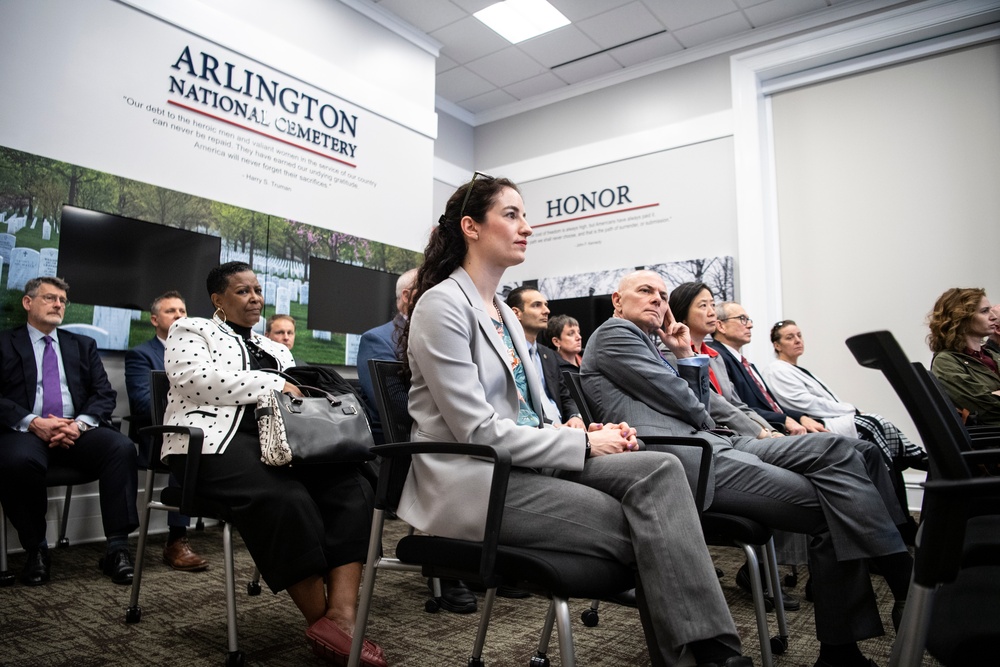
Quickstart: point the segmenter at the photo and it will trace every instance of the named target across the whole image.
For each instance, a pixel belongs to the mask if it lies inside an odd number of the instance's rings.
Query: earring
[[[227,318],[224,311],[221,307],[217,307],[214,313],[213,312],[213,317],[220,319],[223,323],[227,323]],[[221,317],[220,315],[221,312]]]

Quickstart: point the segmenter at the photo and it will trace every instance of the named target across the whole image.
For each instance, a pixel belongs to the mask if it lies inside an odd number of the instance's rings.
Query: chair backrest
[[[396,361],[371,359],[368,363],[378,410],[386,444],[393,444],[409,442],[412,419],[408,411],[408,395],[410,384],[405,372],[402,362]],[[395,511],[410,467],[410,456],[395,456],[382,459],[380,463],[380,472],[376,496],[376,507]]]
[[[409,382],[405,376],[403,362],[373,359],[368,361],[377,406],[382,424],[386,443],[410,442],[410,431],[413,421],[408,412],[408,402]]]
[[[568,371],[563,371],[563,379],[570,393],[580,412],[581,417],[587,426],[596,422],[583,390],[581,378],[579,374]]]
[[[932,476],[947,479],[967,479],[971,477],[968,467],[962,459],[960,451],[968,445],[967,436],[961,428],[955,429],[957,417],[950,405],[946,404],[929,373],[919,364],[911,364],[892,334],[886,330],[857,335],[847,339],[846,344],[861,365],[881,371],[903,404],[917,428],[929,456]]]

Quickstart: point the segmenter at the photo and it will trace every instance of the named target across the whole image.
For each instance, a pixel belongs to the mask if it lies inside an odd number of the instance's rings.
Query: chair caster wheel
[[[537,654],[529,660],[529,667],[550,667],[550,662],[548,658],[543,654]]]
[[[581,620],[586,627],[596,627],[599,623],[599,615],[597,611],[591,608],[587,608],[581,615]]]
[[[67,538],[63,537],[63,538],[59,539],[57,544],[59,548],[65,548],[69,546],[70,544],[69,540]]]
[[[780,655],[786,652],[788,645],[788,636],[776,636],[770,638],[770,642],[772,653],[775,655]]]
[[[250,596],[259,596],[261,593],[261,584],[257,581],[250,581],[247,585],[247,594]]]
[[[437,600],[432,598],[426,601],[424,607],[425,612],[430,613],[436,613],[440,610],[440,605]]]
[[[243,667],[245,663],[245,657],[243,651],[235,651],[227,654],[226,661],[226,667]]]
[[[468,661],[467,667],[484,667],[484,663],[482,659],[478,658],[470,657]]]
[[[140,606],[131,606],[126,609],[125,622],[129,624],[132,624],[140,622],[142,613]]]

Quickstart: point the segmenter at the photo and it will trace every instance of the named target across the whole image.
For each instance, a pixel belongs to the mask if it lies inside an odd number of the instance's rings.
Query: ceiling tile
[[[553,6],[574,23],[629,3],[635,0],[548,0]]]
[[[629,41],[650,35],[664,29],[664,27],[657,18],[653,16],[641,2],[633,2],[629,4],[582,21],[577,24],[581,31],[598,43],[603,48],[609,48],[617,46]]]
[[[666,26],[671,31],[706,21],[738,10],[734,0],[699,0],[695,2],[677,2],[673,0],[643,0],[651,12],[659,18]]]
[[[592,57],[577,61],[558,68],[553,71],[558,77],[571,84],[583,81],[614,71],[622,69],[621,65],[607,54],[600,54]]]
[[[468,17],[430,33],[430,36],[443,44],[442,53],[462,64],[500,50],[510,45],[508,41],[496,33],[472,16]]]
[[[754,27],[760,27],[814,11],[822,10],[827,7],[825,0],[770,0],[743,10]]]
[[[513,46],[468,63],[466,67],[478,74],[498,87],[503,87],[509,84],[536,76],[547,69],[518,48]]]
[[[673,31],[674,36],[685,48],[689,48],[716,40],[723,39],[738,34],[751,28],[745,16],[739,11],[691,26]]]
[[[547,70],[544,74],[506,86],[504,89],[518,99],[524,99],[552,91],[567,86],[566,82],[556,76]]]
[[[518,45],[523,51],[545,66],[550,67],[600,51],[601,47],[587,36],[575,26],[570,25],[523,42]]]
[[[517,98],[502,90],[495,90],[482,95],[462,101],[460,106],[473,113],[476,113],[490,109],[517,101]]]
[[[616,61],[626,67],[639,64],[662,57],[683,50],[679,42],[669,33],[663,33],[612,50],[608,52]]]
[[[460,20],[466,16],[466,12],[449,0],[422,0],[418,3],[411,0],[378,0],[378,6],[391,12],[422,31],[428,33]]]
[[[436,76],[436,94],[450,101],[458,103],[463,100],[483,94],[497,87],[465,67],[458,67]]]
[[[439,55],[436,61],[436,73],[439,74],[458,66],[458,63],[444,55]]]

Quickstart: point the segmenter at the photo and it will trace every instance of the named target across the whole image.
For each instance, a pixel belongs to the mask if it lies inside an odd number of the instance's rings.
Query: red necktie
[[[746,358],[741,356],[741,363],[746,369],[748,373],[753,380],[773,411],[779,413],[784,413],[781,408],[769,393],[766,388],[753,371],[749,362]]]

